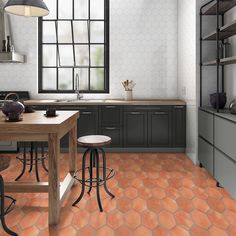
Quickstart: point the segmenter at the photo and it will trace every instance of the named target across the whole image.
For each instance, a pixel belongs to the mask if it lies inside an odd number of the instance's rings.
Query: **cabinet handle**
[[[166,112],[156,112],[153,114],[158,115],[164,115],[169,113]]]
[[[138,115],[142,113],[140,112],[131,112],[130,114],[134,115]]]
[[[183,109],[185,107],[183,106],[176,106],[173,108],[179,109]]]
[[[116,106],[106,106],[107,109],[112,109],[116,108]]]
[[[92,112],[82,112],[81,114],[87,115],[92,114]]]
[[[106,130],[115,130],[117,128],[113,127],[105,127]]]

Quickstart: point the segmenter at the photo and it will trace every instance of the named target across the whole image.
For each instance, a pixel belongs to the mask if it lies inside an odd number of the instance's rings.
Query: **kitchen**
[[[0,99],[2,106],[0,125],[0,146],[1,168],[0,191],[6,210],[1,209],[1,235],[171,235],[235,235],[236,202],[234,133],[235,125],[234,105],[235,89],[233,80],[234,70],[234,37],[235,1],[218,1],[170,0],[155,1],[71,0],[35,0],[35,5],[31,6],[31,1],[10,0],[1,2],[0,51]]]

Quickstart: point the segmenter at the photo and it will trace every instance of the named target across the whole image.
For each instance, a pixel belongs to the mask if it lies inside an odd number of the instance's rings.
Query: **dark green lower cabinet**
[[[124,146],[127,147],[146,147],[147,145],[147,112],[139,111],[131,111],[129,112],[125,112],[124,115]]]
[[[185,106],[134,106],[136,105],[128,106],[103,106],[85,105],[83,106],[70,105],[66,106],[57,106],[56,110],[71,110],[80,111],[80,117],[78,120],[78,128],[77,133],[78,137],[97,134],[110,136],[112,140],[110,147],[125,148],[165,148],[169,151],[169,148],[185,148],[185,144],[186,130],[185,126],[186,120],[185,116],[186,116]],[[68,134],[61,139],[61,147],[67,150],[69,141],[68,138]],[[47,109],[47,106],[37,106],[37,110]]]
[[[148,112],[148,146],[153,147],[169,147],[171,146],[171,142],[172,136],[171,137],[172,125],[172,120],[171,111],[157,111],[153,112]]]

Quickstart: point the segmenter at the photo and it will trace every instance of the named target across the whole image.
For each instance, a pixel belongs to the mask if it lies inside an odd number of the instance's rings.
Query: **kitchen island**
[[[30,183],[32,182],[10,182],[5,185],[6,192],[33,192],[48,193],[49,203],[49,225],[56,224],[59,222],[61,204],[72,186],[74,182],[73,176],[76,170],[76,153],[77,121],[79,117],[79,112],[75,111],[61,111],[57,112],[57,117],[46,118],[43,111],[37,111],[37,112],[25,114],[23,116],[23,120],[19,122],[6,122],[3,115],[0,116],[0,141],[48,141],[48,161],[49,165],[48,172],[49,177],[48,182]],[[62,183],[59,182],[60,170],[60,139],[67,133],[69,133],[69,171]]]

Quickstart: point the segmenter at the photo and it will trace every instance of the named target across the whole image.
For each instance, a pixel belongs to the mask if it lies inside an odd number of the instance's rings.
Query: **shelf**
[[[230,23],[225,25],[220,28],[219,36],[219,40],[223,40],[228,38],[234,35],[236,35],[236,20],[232,21],[234,22],[230,22]],[[216,40],[216,31],[213,32],[204,37],[203,36],[203,40]]]
[[[219,3],[219,14],[223,14],[235,6],[236,6],[236,0],[221,0]],[[216,0],[214,1],[210,4],[209,3],[208,7],[204,7],[206,8],[203,12],[202,14],[205,15],[216,15],[217,2]]]
[[[231,57],[220,59],[220,65],[225,65],[236,64],[236,56],[232,56],[234,57]],[[217,64],[216,61],[217,60],[213,60],[211,61],[205,62],[204,61],[203,66],[215,66]]]
[[[206,66],[215,66],[216,64],[216,60],[212,60],[212,61],[203,62],[203,64],[201,65]]]

